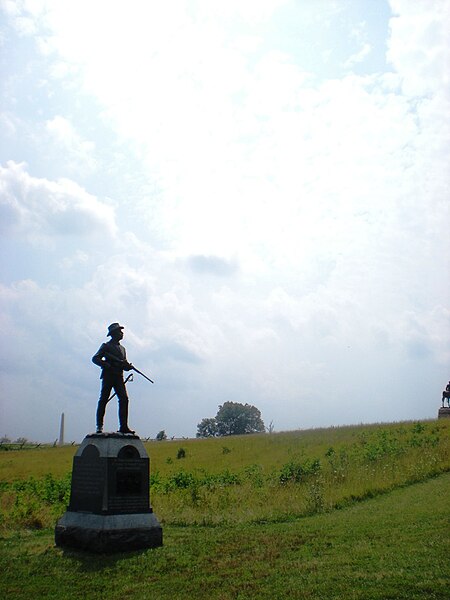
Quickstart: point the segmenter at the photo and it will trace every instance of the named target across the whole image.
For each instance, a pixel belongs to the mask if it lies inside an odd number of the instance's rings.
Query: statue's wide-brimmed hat
[[[111,336],[114,331],[119,329],[122,330],[125,328],[118,323],[112,323],[108,328],[108,336]]]

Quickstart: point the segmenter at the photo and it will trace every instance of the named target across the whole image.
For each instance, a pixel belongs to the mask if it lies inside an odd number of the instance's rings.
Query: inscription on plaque
[[[128,496],[129,495],[140,495],[142,491],[142,471],[117,470],[116,475],[116,494]]]
[[[124,454],[119,455],[121,458],[113,458],[109,460],[109,471],[108,475],[110,492],[108,506],[109,510],[120,513],[149,512],[149,474],[148,459],[144,458],[123,458]]]
[[[96,464],[81,462],[75,466],[72,479],[74,487],[76,485],[76,490],[79,495],[83,495],[94,496],[102,492],[104,480],[104,469],[100,459]]]
[[[79,457],[75,457],[72,478],[71,495],[69,509],[77,511],[97,512],[102,510],[103,491],[105,483],[105,461],[97,456],[95,457],[88,454],[87,458],[83,455]]]

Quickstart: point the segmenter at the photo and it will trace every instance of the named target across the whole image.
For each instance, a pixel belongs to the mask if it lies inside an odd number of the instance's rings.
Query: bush
[[[196,480],[193,474],[188,472],[182,471],[172,474],[168,479],[167,486],[168,488],[183,489],[189,488],[191,485],[195,484]]]
[[[285,464],[281,469],[279,476],[279,482],[283,485],[291,482],[296,483],[302,482],[308,476],[317,474],[321,468],[321,464],[319,459],[308,459],[303,463],[296,463],[292,461]]]

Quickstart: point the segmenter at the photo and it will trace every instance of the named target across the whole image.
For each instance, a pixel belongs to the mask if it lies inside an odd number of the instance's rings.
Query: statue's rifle
[[[133,381],[133,373],[130,373],[126,378],[124,381],[124,385],[125,384],[129,381]],[[113,398],[116,396],[117,392],[115,392],[108,398],[108,402]]]
[[[143,373],[137,369],[137,368],[132,365],[131,367],[132,369],[133,370],[142,376],[146,379],[153,384],[155,382],[152,380]]]
[[[119,364],[127,362],[123,359],[120,359],[112,354],[107,352],[103,352],[104,356],[110,359],[114,362]],[[130,370],[134,370],[134,371],[142,376],[146,379],[153,384],[155,382],[152,380],[130,363],[127,364],[130,365]]]

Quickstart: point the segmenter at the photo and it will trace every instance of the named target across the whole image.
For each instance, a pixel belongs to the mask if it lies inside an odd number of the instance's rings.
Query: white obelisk
[[[58,445],[62,446],[64,443],[64,413],[62,413],[61,416],[60,428],[59,443]]]

